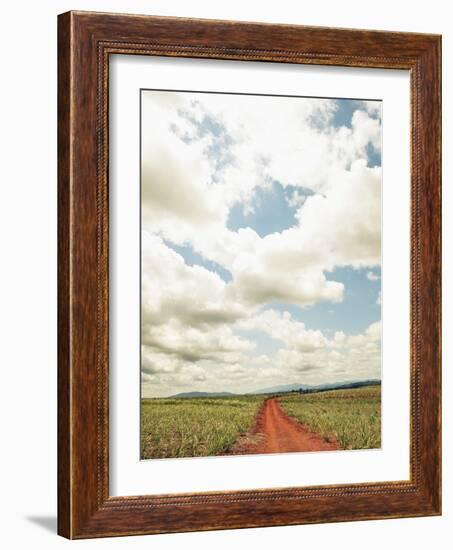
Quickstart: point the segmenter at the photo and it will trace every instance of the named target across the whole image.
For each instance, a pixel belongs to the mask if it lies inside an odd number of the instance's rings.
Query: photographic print
[[[367,99],[323,98],[141,89],[141,459],[152,459],[381,448],[381,101]]]

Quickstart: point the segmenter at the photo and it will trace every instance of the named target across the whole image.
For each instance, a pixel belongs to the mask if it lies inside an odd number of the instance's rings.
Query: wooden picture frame
[[[60,14],[58,24],[58,262],[58,533],[68,538],[79,538],[254,527],[436,515],[441,514],[441,274],[441,38],[435,35],[326,28],[80,12]],[[204,58],[397,69],[410,71],[411,119],[411,163],[410,388],[411,416],[410,481],[169,495],[122,497],[109,497],[109,425],[108,421],[109,351],[109,299],[108,110],[109,55],[113,54]]]

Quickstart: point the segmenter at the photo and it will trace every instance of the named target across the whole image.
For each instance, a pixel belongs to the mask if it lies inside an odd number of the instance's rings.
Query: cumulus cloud
[[[230,327],[218,327],[207,330],[202,330],[190,327],[178,321],[170,321],[161,325],[149,327],[142,336],[142,341],[144,345],[164,353],[173,355],[187,362],[194,362],[209,359],[227,363],[236,362],[241,359],[241,352],[253,350],[255,346],[253,342],[245,340],[233,334]]]
[[[157,325],[175,319],[190,326],[199,327],[206,325],[221,325],[233,321],[247,314],[243,305],[234,300],[230,285],[226,284],[217,273],[198,265],[188,266],[180,255],[166,246],[161,238],[144,231],[142,238],[142,319],[144,329],[150,324]]]
[[[299,226],[298,228],[304,239],[303,243],[306,247],[310,246],[317,255],[316,262],[325,269],[332,270],[334,266],[349,265],[356,267],[375,266],[380,265],[381,237],[381,168],[368,168],[365,160],[359,159],[352,164],[350,170],[345,170],[334,173],[329,181],[329,193],[324,196],[320,195],[310,196],[298,212]]]

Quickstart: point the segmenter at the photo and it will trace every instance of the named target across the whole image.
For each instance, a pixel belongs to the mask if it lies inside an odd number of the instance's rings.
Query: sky
[[[141,376],[143,397],[163,397],[187,391],[224,391],[245,393],[282,384],[314,384],[381,378],[381,101],[141,90],[142,279]]]

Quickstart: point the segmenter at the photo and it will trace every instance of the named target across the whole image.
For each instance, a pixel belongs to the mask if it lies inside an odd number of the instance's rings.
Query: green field
[[[143,399],[141,411],[141,459],[167,458],[217,455],[227,453],[238,438],[248,432],[253,426],[256,415],[267,395],[248,395],[227,397],[165,398]],[[381,386],[370,386],[356,389],[336,390],[307,394],[293,393],[276,396],[284,411],[290,416],[303,423],[312,431],[321,433],[327,441],[334,437],[343,449],[362,449],[379,448],[381,444]]]
[[[363,388],[343,390],[335,390],[310,394],[292,394],[280,397],[279,401],[286,413],[306,425],[313,431],[322,433],[326,440],[334,436],[344,449],[363,449],[380,448],[381,444],[381,386],[369,386]]]
[[[264,396],[237,396],[233,397],[156,399],[143,399],[141,415],[141,459],[204,456],[216,455],[226,451],[235,441],[239,435],[246,432],[252,426],[254,418],[264,399]]]

